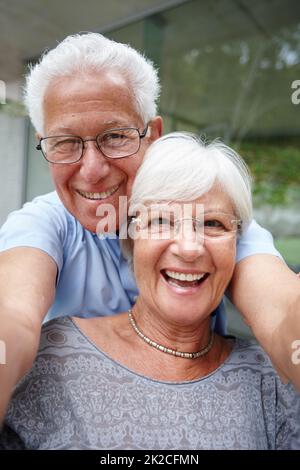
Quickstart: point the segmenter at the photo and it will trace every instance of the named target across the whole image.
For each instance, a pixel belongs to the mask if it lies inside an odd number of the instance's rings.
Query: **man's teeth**
[[[166,270],[165,273],[166,273],[168,277],[178,280],[183,281],[194,281],[199,280],[204,277],[205,273],[200,274],[184,273],[175,272]]]
[[[104,199],[108,197],[114,193],[119,187],[119,185],[115,185],[115,186],[104,192],[98,192],[100,193],[92,192],[88,192],[77,190],[78,193],[82,196],[88,199],[98,200],[100,199]]]

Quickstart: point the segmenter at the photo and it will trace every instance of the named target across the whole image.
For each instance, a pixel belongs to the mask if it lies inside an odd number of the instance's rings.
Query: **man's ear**
[[[150,127],[151,129],[150,142],[152,142],[156,140],[160,137],[162,136],[163,128],[163,121],[161,116],[156,116],[155,118],[151,120]]]

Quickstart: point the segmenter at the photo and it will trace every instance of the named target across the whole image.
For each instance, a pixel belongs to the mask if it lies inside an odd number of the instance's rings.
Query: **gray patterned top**
[[[209,375],[194,381],[177,383],[154,380],[135,373],[111,359],[94,345],[77,327],[69,317],[50,321],[43,326],[40,348],[32,369],[16,387],[0,438],[0,448],[11,449],[21,448],[36,449],[300,449],[300,397],[290,385],[282,385],[261,348],[253,342],[237,339],[230,355],[220,367]]]

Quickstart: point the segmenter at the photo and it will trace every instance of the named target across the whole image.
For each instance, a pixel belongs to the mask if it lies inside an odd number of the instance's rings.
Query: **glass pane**
[[[32,126],[29,126],[28,145],[27,175],[26,196],[26,201],[32,200],[35,196],[47,193],[53,190],[53,185],[51,179],[49,170],[48,165],[41,152],[35,149],[37,142],[35,136],[35,132]]]
[[[272,231],[276,244],[291,267],[296,271],[300,271],[300,218],[299,214],[300,192],[300,145],[299,119],[300,105],[292,103],[293,82],[300,78],[300,4],[297,0],[279,1],[200,1],[194,1],[165,12],[163,16],[164,33],[162,33],[160,70],[162,85],[161,110],[165,123],[165,131],[183,129],[202,134],[209,140],[220,137],[237,149],[246,160],[254,176],[255,217],[265,227]],[[229,306],[229,325],[232,332],[248,335],[249,331]]]

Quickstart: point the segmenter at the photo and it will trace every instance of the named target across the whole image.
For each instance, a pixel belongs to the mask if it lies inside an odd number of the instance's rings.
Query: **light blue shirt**
[[[11,213],[0,231],[0,251],[22,246],[37,248],[45,252],[54,259],[58,268],[58,275],[55,301],[47,316],[47,320],[66,315],[87,317],[104,316],[125,311],[131,307],[138,293],[133,275],[121,253],[118,238],[113,239],[107,238],[99,239],[97,235],[83,228],[81,224],[66,210],[55,192],[35,198],[31,203],[26,203],[22,209]],[[252,222],[246,233],[239,240],[237,250],[237,261],[253,254],[263,253],[280,256],[274,247],[271,234],[256,223]],[[225,315],[218,315],[213,319],[216,321],[215,330],[225,332]]]

